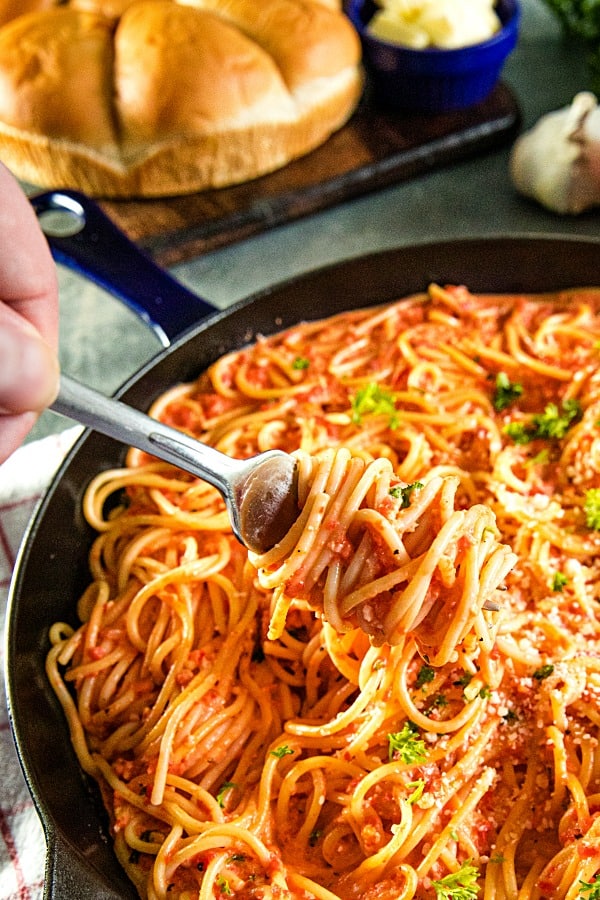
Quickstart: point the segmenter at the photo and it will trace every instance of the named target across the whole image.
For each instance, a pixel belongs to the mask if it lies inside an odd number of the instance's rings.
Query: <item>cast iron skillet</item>
[[[150,301],[144,317],[171,346],[162,351],[118,392],[128,402],[144,410],[159,393],[177,381],[191,379],[225,352],[297,322],[389,300],[425,288],[430,281],[467,284],[472,290],[497,292],[542,291],[578,285],[600,285],[600,240],[541,236],[495,236],[399,248],[329,266],[261,292],[221,314],[179,286],[144,257],[133,260],[134,247],[117,246],[125,239],[104,220],[97,207],[79,195],[52,193],[33,201],[39,212],[64,204],[84,213],[88,223],[77,239],[49,239],[56,259],[80,269],[139,307],[146,292]],[[45,900],[134,900],[138,895],[116,861],[97,789],[79,769],[59,706],[47,682],[44,669],[49,624],[59,619],[75,623],[75,602],[87,582],[87,552],[92,536],[80,513],[83,490],[94,472],[122,463],[125,449],[109,439],[88,433],[80,439],[55,478],[30,527],[18,559],[10,596],[7,629],[7,686],[12,726],[23,769],[45,830],[48,845]]]

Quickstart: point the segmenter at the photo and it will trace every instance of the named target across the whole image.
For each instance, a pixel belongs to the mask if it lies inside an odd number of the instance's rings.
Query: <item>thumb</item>
[[[57,355],[30,323],[2,304],[0,304],[0,414],[13,414],[31,411],[42,412],[54,399],[58,389],[59,368]]]

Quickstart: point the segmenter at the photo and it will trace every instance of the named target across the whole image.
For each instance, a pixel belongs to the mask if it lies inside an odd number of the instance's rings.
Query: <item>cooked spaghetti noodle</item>
[[[431,287],[428,294],[299,326],[218,360],[196,383],[175,387],[156,403],[153,414],[236,457],[275,447],[299,454],[301,514],[287,544],[252,559],[232,536],[223,504],[214,488],[132,450],[126,468],[98,474],[85,496],[85,516],[99,534],[90,552],[91,584],[79,603],[80,628],[58,623],[52,629],[47,671],[66,713],[80,764],[100,785],[112,824],[116,853],[142,896],[151,900],[208,900],[215,897],[368,900],[536,900],[596,900],[600,887],[600,290],[580,289],[540,297],[474,296],[465,287]],[[501,585],[500,612],[482,610]]]

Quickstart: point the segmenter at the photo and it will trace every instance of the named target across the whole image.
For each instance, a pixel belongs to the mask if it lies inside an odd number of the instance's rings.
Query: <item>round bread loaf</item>
[[[56,5],[56,0],[0,0],[0,26],[22,14],[33,11],[39,11],[51,8]]]
[[[74,187],[96,197],[145,197],[181,194],[243,182],[277,169],[323,143],[353,113],[362,89],[359,40],[351,24],[338,7],[338,0],[186,0],[75,0],[71,3],[21,14],[0,28],[0,159],[22,180],[46,187]]]

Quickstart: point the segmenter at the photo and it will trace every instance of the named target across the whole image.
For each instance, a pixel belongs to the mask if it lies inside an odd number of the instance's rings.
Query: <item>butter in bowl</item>
[[[507,58],[517,44],[520,14],[519,0],[392,0],[349,0],[346,10],[362,40],[364,63],[369,75],[376,101],[391,109],[435,114],[469,107],[485,100],[497,83]]]

